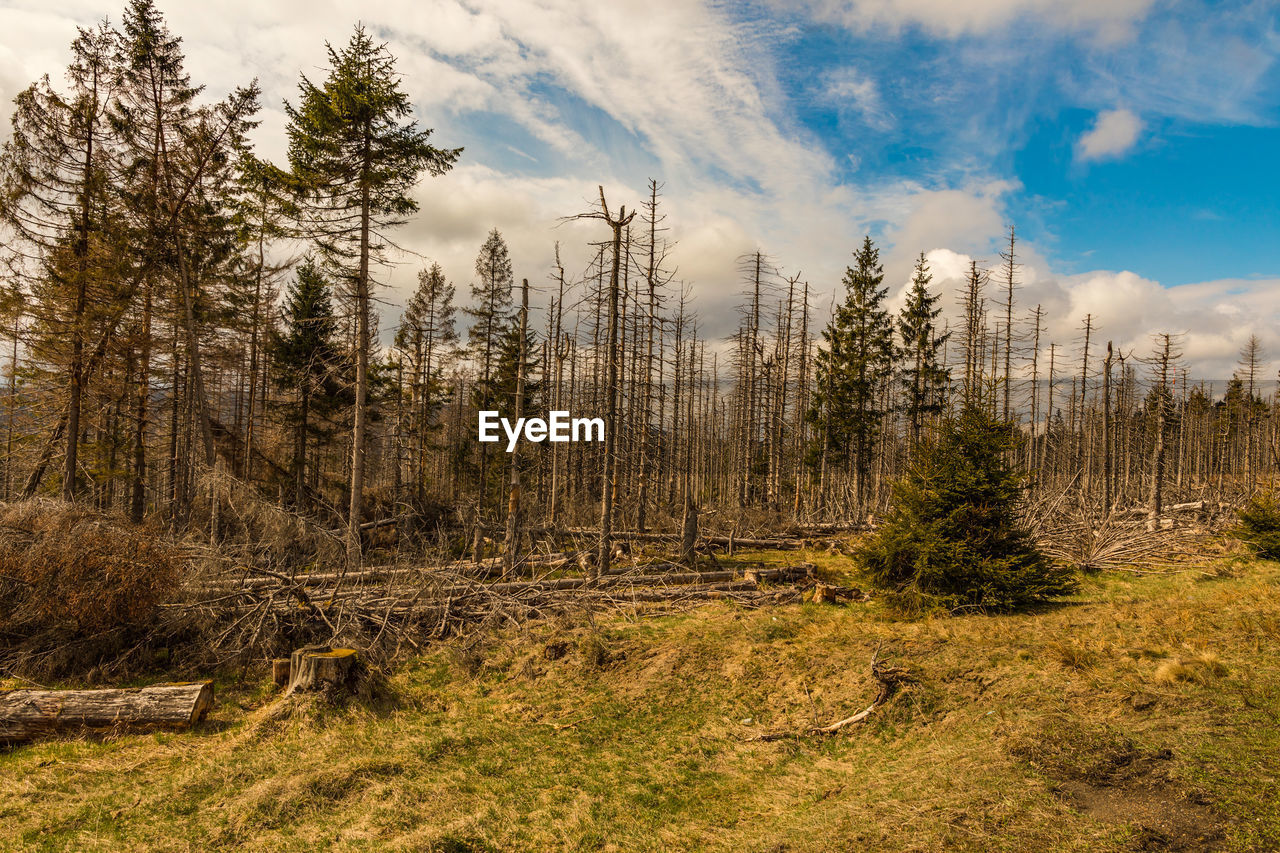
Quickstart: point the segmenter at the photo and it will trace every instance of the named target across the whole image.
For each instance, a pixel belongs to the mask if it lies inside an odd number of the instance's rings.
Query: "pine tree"
[[[519,323],[510,323],[502,331],[496,349],[492,389],[497,407],[506,415],[517,410],[516,396],[517,376],[519,372],[521,347]],[[537,400],[542,390],[542,382],[536,378],[541,364],[541,354],[536,332],[532,329],[527,329],[524,346],[525,358],[525,370],[524,393],[518,408],[527,416],[538,409]]]
[[[317,422],[333,418],[333,414],[350,402],[341,379],[343,357],[335,342],[338,325],[333,310],[329,285],[312,259],[307,259],[297,268],[295,281],[289,286],[282,311],[283,330],[272,332],[268,346],[275,381],[280,388],[297,394],[294,402],[285,404],[285,421],[292,429],[294,440],[291,466],[295,505],[303,508],[308,504],[307,471],[306,464],[309,439],[326,440],[333,433]]]
[[[498,229],[494,228],[488,235],[477,256],[475,264],[475,279],[471,289],[474,306],[465,311],[474,320],[468,330],[469,349],[479,371],[473,390],[473,402],[479,410],[497,410],[501,405],[501,399],[494,382],[495,361],[500,340],[512,326],[512,303],[513,269],[506,243]],[[481,459],[480,470],[480,502],[483,507],[488,494],[489,444],[480,446]]]
[[[822,428],[825,458],[836,447],[848,448],[850,472],[854,481],[859,509],[866,507],[867,481],[883,414],[879,404],[883,378],[892,364],[894,347],[892,319],[884,304],[888,289],[881,287],[884,275],[878,251],[867,236],[863,245],[855,254],[856,267],[847,267],[843,281],[847,296],[823,334],[824,347],[820,347],[817,358],[813,418]]]
[[[412,409],[411,420],[416,449],[414,468],[415,491],[421,500],[425,487],[425,460],[427,449],[427,434],[436,427],[435,416],[447,395],[443,375],[444,357],[458,340],[455,324],[454,286],[447,281],[439,264],[435,263],[418,273],[418,287],[405,309],[396,338],[396,345],[410,359],[410,397]]]
[[[290,164],[303,196],[305,224],[323,259],[350,285],[356,317],[356,378],[348,539],[348,551],[353,563],[361,557],[359,532],[363,506],[371,344],[370,320],[371,264],[382,261],[385,245],[378,235],[405,220],[418,206],[408,194],[423,172],[438,176],[453,167],[462,149],[438,149],[427,143],[431,130],[421,130],[408,117],[413,111],[395,70],[395,59],[384,45],[376,44],[360,25],[341,52],[329,46],[330,71],[319,87],[303,75],[298,106],[287,103]]]
[[[907,300],[898,317],[898,331],[902,342],[899,353],[902,364],[901,379],[905,401],[903,405],[910,425],[910,437],[913,445],[919,442],[924,418],[943,412],[946,392],[950,382],[950,373],[941,363],[941,350],[949,337],[949,333],[939,334],[934,322],[943,310],[937,306],[940,297],[929,293],[928,286],[932,279],[923,252],[917,261]]]
[[[895,486],[892,506],[886,522],[858,553],[858,560],[876,585],[886,590],[891,605],[907,614],[966,607],[1000,609],[1013,608],[1071,592],[1077,583],[1072,572],[1051,562],[1036,549],[1021,514],[1024,474],[1013,467],[1016,437],[1010,424],[995,420],[982,400],[969,400],[936,441],[925,443],[909,474]]]
[[[4,145],[2,170],[4,193],[0,205],[0,217],[29,248],[27,272],[33,276],[32,296],[37,304],[34,347],[36,356],[66,378],[67,392],[62,496],[69,501],[78,495],[79,453],[82,408],[89,372],[86,368],[86,344],[101,322],[120,261],[112,231],[118,204],[112,188],[116,178],[117,141],[109,120],[110,105],[120,81],[115,32],[103,24],[95,29],[81,29],[72,46],[72,61],[67,71],[69,92],[55,92],[47,76],[17,95],[11,137]]]
[[[173,36],[152,0],[132,0],[124,16],[120,53],[124,81],[113,107],[112,122],[123,142],[121,185],[129,250],[134,260],[128,284],[131,301],[141,295],[141,311],[133,323],[132,337],[140,351],[133,431],[131,516],[140,520],[145,504],[146,463],[145,438],[149,412],[154,316],[171,317],[171,359],[169,494],[175,523],[185,515],[192,479],[191,452],[180,457],[179,428],[184,436],[197,427],[205,465],[214,464],[211,402],[205,390],[203,343],[239,316],[224,300],[226,284],[236,276],[243,257],[244,239],[234,216],[240,166],[247,153],[247,133],[254,127],[259,93],[255,82],[213,106],[195,106],[201,87],[192,84],[186,70],[180,37]],[[179,424],[179,411],[193,413],[197,424]],[[195,448],[194,436],[188,436],[189,451]]]

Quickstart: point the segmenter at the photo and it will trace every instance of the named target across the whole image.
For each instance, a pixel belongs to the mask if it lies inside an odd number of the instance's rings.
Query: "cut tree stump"
[[[290,659],[288,686],[285,695],[300,691],[316,691],[326,688],[348,688],[355,677],[359,656],[355,649],[334,649],[328,646],[306,646],[293,652]]]
[[[289,658],[272,659],[272,677],[275,684],[282,688],[287,687],[290,679],[291,662]]]
[[[0,742],[20,742],[40,736],[70,731],[115,729],[140,730],[187,727],[201,720],[214,703],[212,681],[204,681],[135,688],[91,690],[39,690],[19,689],[0,691]]]

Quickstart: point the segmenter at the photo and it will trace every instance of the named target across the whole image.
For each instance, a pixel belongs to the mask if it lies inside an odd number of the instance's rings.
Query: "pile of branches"
[[[569,553],[530,557],[519,567],[529,578],[489,581],[503,570],[498,560],[430,566],[390,565],[360,569],[281,572],[226,560],[220,571],[207,573],[188,586],[184,600],[167,606],[205,624],[208,650],[219,665],[278,657],[303,644],[360,647],[373,661],[393,659],[403,650],[421,648],[424,643],[464,632],[575,611],[649,607],[676,608],[722,599],[747,607],[798,601],[806,585],[812,585],[813,565],[806,564],[780,569],[692,572],[662,560],[615,569],[602,577],[563,574],[577,563]]]
[[[1205,537],[1223,529],[1225,516],[1217,505],[1201,501],[1173,505],[1160,517],[1152,519],[1146,509],[1140,507],[1104,509],[1062,496],[1042,501],[1032,509],[1037,546],[1048,557],[1082,572],[1112,571],[1138,573],[1148,573],[1180,570],[1200,558]]]
[[[162,624],[161,604],[175,596],[189,570],[182,549],[159,533],[78,505],[53,500],[32,499],[0,505],[0,674],[48,677],[98,675],[117,677],[149,666],[157,648],[169,643],[170,627]]]
[[[691,570],[661,557],[641,557],[622,533],[611,569],[601,575],[594,563],[595,535],[562,530],[511,568],[500,558],[450,562],[442,544],[436,552],[400,552],[403,563],[369,567],[349,566],[343,534],[310,517],[284,509],[218,468],[200,484],[210,526],[178,535],[71,504],[38,500],[0,506],[0,675],[108,681],[160,670],[177,677],[247,666],[309,644],[359,648],[375,665],[444,637],[566,612],[692,607],[709,600],[724,600],[748,607],[796,601],[814,584],[813,566],[803,563],[785,568]],[[802,540],[771,540],[768,545],[797,548]]]

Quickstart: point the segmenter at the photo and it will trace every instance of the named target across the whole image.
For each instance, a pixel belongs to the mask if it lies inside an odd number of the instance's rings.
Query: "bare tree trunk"
[[[521,487],[519,467],[519,441],[511,450],[509,496],[504,545],[504,574],[513,574],[518,561],[519,541],[521,526]],[[517,423],[521,420],[526,379],[528,304],[529,285],[526,277],[522,279],[517,376],[514,406],[514,416]]]
[[[622,254],[622,231],[629,224],[635,212],[628,214],[624,206],[620,208],[617,219],[610,217],[602,186],[600,192],[601,214],[597,218],[601,218],[611,227],[613,234],[613,255],[608,294],[608,328],[606,345],[607,377],[605,385],[606,403],[606,426],[604,454],[602,469],[602,491],[600,513],[600,534],[593,576],[603,575],[608,572],[612,544],[611,539],[614,491],[616,436],[618,421],[618,375],[619,369],[617,345],[618,337],[620,267]]]
[[[366,458],[367,404],[369,379],[368,374],[371,341],[369,324],[371,199],[368,175],[371,169],[369,146],[366,138],[364,165],[362,169],[359,253],[359,266],[355,284],[356,308],[356,380],[351,455],[352,460],[347,538],[348,563],[354,567],[359,566],[362,556],[360,529],[363,512],[363,494]]]

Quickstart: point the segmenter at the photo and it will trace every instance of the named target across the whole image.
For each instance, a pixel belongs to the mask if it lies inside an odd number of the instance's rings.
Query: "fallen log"
[[[213,687],[211,681],[158,685],[140,688],[89,690],[46,690],[14,689],[0,692],[0,742],[22,742],[41,736],[72,731],[98,731],[119,728],[130,730],[148,730],[160,728],[185,728],[201,720],[213,704]]]
[[[697,540],[698,545],[705,546],[710,545],[739,548],[752,548],[764,550],[800,550],[808,544],[805,539],[781,538],[745,538],[728,535],[700,535]],[[681,542],[681,533],[640,532],[610,532],[610,539],[617,541],[658,542],[676,544]],[[598,536],[598,531],[584,528],[576,528],[565,532],[571,535],[583,537]]]

